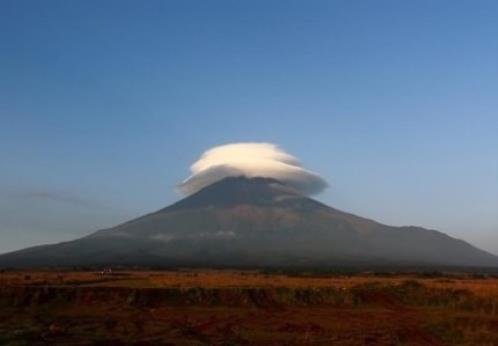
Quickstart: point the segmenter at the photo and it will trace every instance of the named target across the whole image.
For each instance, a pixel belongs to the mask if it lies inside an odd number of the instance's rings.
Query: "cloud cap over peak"
[[[214,183],[227,177],[244,176],[249,178],[258,177],[274,178],[291,187],[305,195],[312,195],[323,191],[328,185],[324,179],[314,172],[304,169],[297,158],[287,153],[276,145],[269,143],[233,143],[214,147],[204,152],[201,156],[190,168],[192,174],[177,187],[183,194],[190,195]]]

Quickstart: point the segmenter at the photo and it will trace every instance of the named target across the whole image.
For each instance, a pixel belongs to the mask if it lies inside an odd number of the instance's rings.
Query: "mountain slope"
[[[438,266],[498,266],[497,257],[478,249],[463,241],[452,238],[440,232],[414,227],[392,227],[337,210],[302,195],[273,179],[237,177],[224,179],[168,207],[109,229],[101,230],[83,238],[68,242],[25,249],[0,256],[0,266],[122,265],[195,266],[330,266],[353,265],[373,266],[380,265],[411,266],[415,265]]]

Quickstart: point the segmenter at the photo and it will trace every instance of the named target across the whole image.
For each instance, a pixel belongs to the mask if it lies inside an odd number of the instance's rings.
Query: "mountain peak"
[[[249,178],[242,175],[237,177],[228,177],[216,182],[168,207],[164,209],[169,211],[175,209],[186,209],[211,206],[216,207],[226,207],[244,204],[261,206],[270,205],[289,199],[308,199],[296,190],[273,178],[259,177]]]

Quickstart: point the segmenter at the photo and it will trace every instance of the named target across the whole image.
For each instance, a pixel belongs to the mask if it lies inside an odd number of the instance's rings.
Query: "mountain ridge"
[[[67,242],[30,248],[0,255],[0,266],[14,266],[129,265],[231,267],[267,267],[340,266],[360,264],[373,267],[384,264],[399,266],[419,265],[426,266],[459,266],[498,267],[498,257],[481,250],[462,240],[453,238],[443,233],[414,226],[394,227],[344,212],[302,195],[277,180],[269,178],[246,178],[241,176],[223,179],[165,208],[107,229],[100,230],[82,238]]]

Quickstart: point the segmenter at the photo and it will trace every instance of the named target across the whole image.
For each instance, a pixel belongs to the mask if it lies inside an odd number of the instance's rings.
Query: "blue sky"
[[[71,239],[160,208],[180,198],[173,187],[189,175],[188,167],[202,151],[219,144],[244,141],[264,141],[278,144],[328,180],[331,187],[316,198],[339,208],[393,225],[419,225],[440,230],[498,254],[498,2],[492,1],[61,1],[2,0],[0,10],[0,252],[37,244]]]

